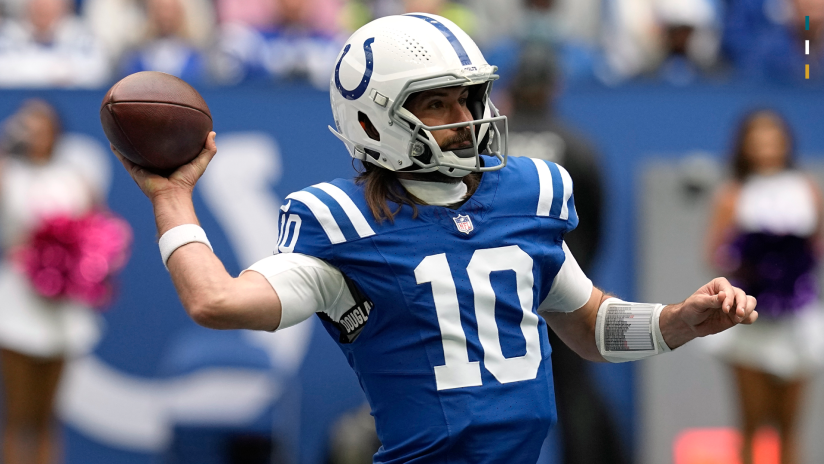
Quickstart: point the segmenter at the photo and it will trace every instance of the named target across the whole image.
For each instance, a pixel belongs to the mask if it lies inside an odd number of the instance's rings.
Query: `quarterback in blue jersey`
[[[551,162],[506,156],[506,120],[489,100],[491,82],[497,77],[472,40],[451,22],[435,15],[413,14],[380,18],[354,32],[339,55],[329,88],[336,127],[331,129],[364,168],[357,178],[317,184],[289,195],[281,209],[279,238],[272,240],[277,253],[254,264],[237,278],[230,276],[212,252],[192,206],[191,191],[217,150],[212,133],[201,155],[165,179],[120,158],[154,206],[162,256],[189,316],[206,327],[278,330],[317,315],[339,345],[358,378],[371,407],[382,446],[373,460],[382,463],[534,463],[556,413],[546,323],[581,356],[594,361],[629,361],[668,351],[696,338],[756,320],[755,300],[723,279],[714,279],[682,303],[670,305],[625,302],[604,294],[582,272],[563,240],[577,224],[572,181],[563,168]]]

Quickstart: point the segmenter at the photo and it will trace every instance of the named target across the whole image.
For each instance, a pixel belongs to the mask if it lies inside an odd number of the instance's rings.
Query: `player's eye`
[[[443,107],[443,102],[439,100],[434,100],[429,103],[428,108],[433,109],[439,109]]]

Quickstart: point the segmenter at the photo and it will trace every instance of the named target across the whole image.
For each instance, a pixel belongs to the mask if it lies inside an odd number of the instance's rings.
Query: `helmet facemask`
[[[437,171],[451,177],[462,177],[471,172],[482,172],[500,169],[506,165],[506,143],[508,128],[506,117],[501,115],[489,99],[492,80],[498,77],[492,73],[495,69],[489,65],[489,70],[481,76],[483,80],[477,81],[468,76],[449,73],[407,83],[389,111],[391,121],[409,132],[410,140],[406,154],[413,164],[403,171],[424,173]],[[403,105],[411,95],[428,90],[458,86],[470,86],[467,107],[473,118],[469,121],[433,126],[429,126],[423,123]],[[467,126],[471,135],[471,146],[459,149],[442,151],[431,133],[437,130],[452,129]],[[497,166],[481,166],[480,154],[485,152],[501,161]]]

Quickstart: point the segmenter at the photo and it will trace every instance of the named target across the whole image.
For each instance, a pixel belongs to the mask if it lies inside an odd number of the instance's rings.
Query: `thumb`
[[[216,154],[217,150],[216,142],[215,141],[216,134],[213,130],[208,136],[202,151],[192,162],[199,174],[203,173],[208,165]]]
[[[712,308],[721,308],[723,304],[727,297],[726,292],[722,290],[716,294],[710,296],[711,300],[710,304]]]
[[[188,163],[176,169],[169,177],[186,188],[193,189],[195,185],[205,171],[207,166],[215,155],[217,148],[215,142],[215,132],[210,132],[202,150],[197,157]]]
[[[714,295],[699,294],[693,296],[691,303],[698,311],[705,311],[711,309],[717,309],[721,307],[725,299],[725,295],[724,292],[720,292]]]

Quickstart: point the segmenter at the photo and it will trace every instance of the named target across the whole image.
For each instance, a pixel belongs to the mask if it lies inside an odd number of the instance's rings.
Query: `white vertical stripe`
[[[537,208],[536,215],[541,216],[549,216],[552,202],[553,194],[552,176],[548,166],[543,160],[533,159],[532,160],[536,167],[539,179],[539,185],[540,191]]]
[[[362,238],[374,235],[375,233],[368,223],[365,217],[348,195],[342,190],[334,185],[327,183],[320,183],[312,186],[323,191],[332,197],[342,208],[352,223],[358,234]]]
[[[326,233],[331,243],[334,244],[345,242],[346,240],[328,207],[320,200],[315,196],[308,192],[304,191],[299,191],[290,194],[286,198],[298,201],[306,205],[318,221]]]
[[[569,218],[568,201],[572,194],[573,187],[571,178],[567,171],[563,167],[559,166],[559,170],[562,178],[563,184],[563,199],[561,212],[559,216],[560,220],[566,220]]]
[[[808,55],[809,55],[809,40],[805,40],[805,54]]]

